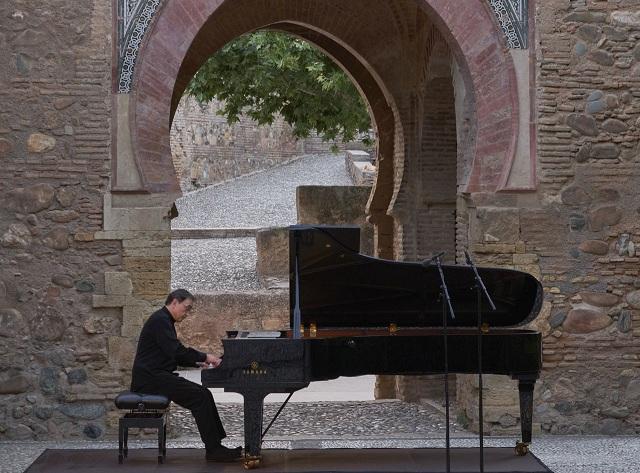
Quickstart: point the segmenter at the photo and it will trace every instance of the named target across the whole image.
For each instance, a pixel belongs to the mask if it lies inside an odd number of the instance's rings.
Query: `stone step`
[[[171,230],[171,239],[199,239],[222,238],[256,237],[255,236],[259,228],[175,228]]]

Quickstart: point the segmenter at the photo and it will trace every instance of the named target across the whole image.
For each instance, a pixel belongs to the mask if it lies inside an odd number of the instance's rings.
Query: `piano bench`
[[[118,463],[122,465],[124,458],[128,457],[128,428],[157,428],[158,432],[158,463],[163,464],[166,458],[166,415],[170,402],[168,398],[162,395],[146,394],[126,391],[119,393],[115,400],[115,405],[120,409],[129,411],[119,418],[119,446]]]

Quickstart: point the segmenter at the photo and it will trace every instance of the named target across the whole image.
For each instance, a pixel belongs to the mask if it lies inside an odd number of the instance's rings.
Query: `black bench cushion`
[[[165,410],[169,405],[170,401],[166,396],[154,394],[146,394],[127,391],[119,393],[115,400],[115,405],[121,409],[131,409],[140,411],[149,410]]]

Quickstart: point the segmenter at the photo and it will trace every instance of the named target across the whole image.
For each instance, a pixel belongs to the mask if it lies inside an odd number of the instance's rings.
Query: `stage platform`
[[[262,466],[254,471],[264,473],[354,473],[358,472],[377,473],[445,473],[445,449],[335,449],[263,450]],[[204,459],[204,449],[168,449],[165,464],[157,464],[157,449],[139,449],[129,450],[129,457],[119,465],[117,450],[94,449],[76,450],[49,449],[44,451],[28,469],[25,473],[58,473],[76,471],[87,473],[143,473],[152,472],[193,473],[236,472],[245,471],[241,462],[225,464],[221,463],[207,463]],[[552,472],[536,457],[530,453],[521,457],[515,455],[513,448],[485,448],[485,473],[547,473]],[[451,448],[451,472],[460,473],[480,472],[478,448]]]

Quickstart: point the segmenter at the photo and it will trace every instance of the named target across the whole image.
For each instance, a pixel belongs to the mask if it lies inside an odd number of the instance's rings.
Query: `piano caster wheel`
[[[261,457],[246,457],[244,458],[243,463],[244,469],[250,470],[251,469],[256,469],[260,467],[261,461]]]
[[[527,443],[521,442],[517,442],[515,447],[515,451],[518,456],[523,456],[527,454],[529,450],[529,447]]]

